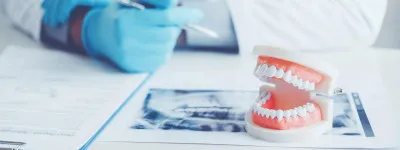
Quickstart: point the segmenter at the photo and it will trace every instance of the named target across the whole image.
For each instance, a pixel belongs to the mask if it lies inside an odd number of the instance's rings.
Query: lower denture
[[[304,114],[300,115],[296,110],[292,109],[284,110],[280,110],[283,114],[283,118],[278,118],[275,113],[274,117],[269,116],[266,116],[257,112],[253,111],[252,116],[254,123],[261,127],[266,128],[278,130],[285,130],[298,128],[314,124],[322,120],[320,107],[316,103],[312,102],[309,102],[314,105],[315,109],[311,112],[305,112]],[[265,110],[269,109],[270,110],[274,110],[277,114],[279,110],[273,107],[274,102],[273,100],[269,100],[266,104],[263,105],[268,106],[272,106],[268,108],[261,107]],[[284,116],[286,115],[285,111],[290,113],[290,117]],[[296,111],[294,115],[293,111]]]

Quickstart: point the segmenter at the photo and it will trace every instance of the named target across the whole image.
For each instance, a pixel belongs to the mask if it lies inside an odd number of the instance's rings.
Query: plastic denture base
[[[333,118],[333,101],[325,97],[311,97],[315,102],[319,104],[321,108],[322,120],[310,125],[299,128],[290,129],[286,130],[279,130],[262,127],[254,123],[252,116],[252,111],[248,112],[245,118],[245,124],[246,132],[250,135],[258,139],[273,142],[290,142],[297,141],[312,140],[323,134],[327,132],[332,128]]]
[[[252,119],[251,114],[247,114],[245,120],[246,120],[245,129],[246,127],[246,132],[256,138],[267,141],[276,142],[289,142],[296,141],[311,140],[327,132],[331,128],[332,124],[331,122],[327,121],[320,121],[317,123],[311,125],[296,129],[286,130],[277,130],[265,128],[259,126],[255,124],[254,124]]]
[[[277,47],[265,46],[256,46],[254,49],[253,53],[256,55],[261,56],[267,56],[276,58],[293,62],[296,62],[297,64],[311,68],[316,71],[323,74],[325,78],[324,81],[326,82],[321,82],[318,88],[317,89],[316,87],[314,92],[321,93],[331,96],[334,93],[336,81],[339,75],[339,71],[331,65],[322,60],[312,56],[304,54],[304,53],[296,51],[290,51],[282,49]]]

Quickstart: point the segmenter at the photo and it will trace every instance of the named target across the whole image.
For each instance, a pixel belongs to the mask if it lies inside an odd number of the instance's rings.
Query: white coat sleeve
[[[41,31],[43,11],[41,7],[42,0],[0,0],[0,8],[6,17],[11,21],[13,25],[29,36],[38,41],[40,41],[40,37]]]
[[[265,44],[295,49],[318,50],[343,48],[357,46],[369,46],[373,45],[380,32],[383,20],[386,13],[387,0],[295,0],[252,0],[251,9],[254,25],[254,34],[258,40],[256,44]]]

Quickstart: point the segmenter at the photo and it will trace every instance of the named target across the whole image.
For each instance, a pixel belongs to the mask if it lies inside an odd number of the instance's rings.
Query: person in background
[[[378,36],[386,11],[387,0],[274,0],[205,0],[200,1],[184,0],[180,2],[176,0],[141,0],[141,2],[154,6],[145,10],[141,10],[125,7],[117,7],[114,0],[0,0],[0,8],[16,27],[40,43],[97,58],[103,58],[125,72],[133,73],[140,72],[151,72],[168,62],[176,47],[201,48],[207,48],[222,51],[230,50],[236,53],[247,53],[251,47],[258,44],[276,46],[290,49],[309,50],[323,50],[335,48],[354,46],[371,46]],[[191,30],[182,30],[181,27],[190,23],[195,23],[216,31],[220,37],[215,39]]]

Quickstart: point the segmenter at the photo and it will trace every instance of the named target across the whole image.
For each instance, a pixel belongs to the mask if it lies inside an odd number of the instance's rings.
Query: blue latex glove
[[[83,6],[100,7],[104,7],[108,5],[113,1],[111,0],[43,0],[42,7],[44,10],[43,23],[50,26],[54,27],[60,24],[64,23],[68,20],[73,9],[78,6]]]
[[[146,2],[157,7],[153,9],[139,10],[131,8],[123,8],[113,4],[106,8],[99,8],[91,10],[85,17],[82,36],[84,45],[89,55],[97,57],[105,57],[122,70],[128,72],[152,72],[168,61],[172,54],[183,25],[190,23],[195,23],[202,19],[203,14],[200,10],[182,7],[176,7],[177,0],[147,0]]]

